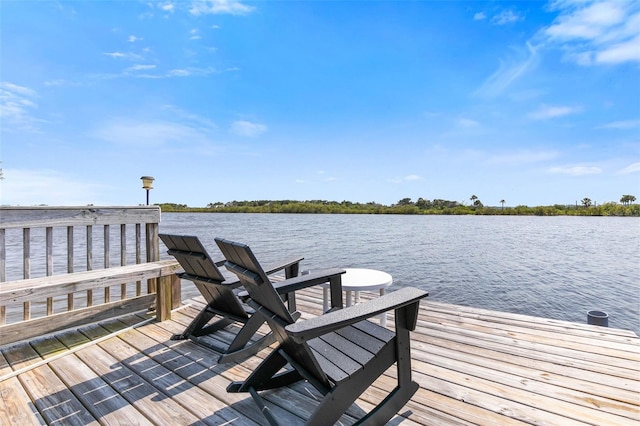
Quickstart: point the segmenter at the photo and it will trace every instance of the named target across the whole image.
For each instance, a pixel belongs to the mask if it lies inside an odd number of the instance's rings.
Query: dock
[[[417,330],[411,334],[413,376],[421,388],[392,421],[392,425],[640,425],[640,339],[634,332],[440,303],[427,298],[421,302]],[[233,380],[242,380],[270,352],[270,347],[240,363],[216,364],[217,354],[190,341],[171,341],[170,335],[181,332],[203,306],[203,299],[195,297],[171,313],[171,320],[159,321],[149,313],[132,314],[0,347],[0,425],[62,424],[253,425],[266,423],[249,394],[228,394],[225,387]],[[266,393],[266,398],[283,424],[302,424],[313,408],[316,391],[301,381],[293,386]],[[341,420],[342,424],[352,424],[382,398],[396,370],[390,370],[368,389]],[[297,303],[303,318],[322,314],[322,289],[314,288],[298,292]],[[231,335],[220,331],[214,338],[224,340]],[[393,315],[389,315],[388,327],[393,327]]]

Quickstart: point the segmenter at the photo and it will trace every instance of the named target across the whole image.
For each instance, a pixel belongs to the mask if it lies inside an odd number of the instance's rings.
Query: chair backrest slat
[[[197,277],[203,277],[203,280],[212,279],[221,282],[225,281],[225,277],[215,264],[198,238],[194,236],[190,236],[159,234],[160,237],[169,249],[168,253],[174,256],[179,262],[187,274]]]
[[[248,246],[219,238],[215,238],[216,242],[227,261],[226,268],[237,275],[245,289],[249,292],[250,297],[258,303],[266,307],[279,317],[280,319],[288,324],[294,323],[293,317],[272,285],[265,272]]]

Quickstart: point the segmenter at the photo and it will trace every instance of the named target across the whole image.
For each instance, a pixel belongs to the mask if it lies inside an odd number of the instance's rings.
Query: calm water
[[[351,215],[227,214],[181,214],[163,213],[160,232],[198,235],[215,259],[220,256],[213,238],[218,236],[249,244],[260,259],[269,262],[291,254],[304,256],[303,269],[334,267],[366,267],[380,269],[392,274],[395,286],[417,286],[430,291],[430,300],[585,323],[587,310],[598,309],[608,313],[610,327],[630,329],[640,335],[640,218],[584,217],[527,217]]]

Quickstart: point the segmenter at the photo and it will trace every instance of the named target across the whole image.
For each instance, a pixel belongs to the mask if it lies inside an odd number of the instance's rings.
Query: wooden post
[[[171,280],[172,280],[171,285],[172,292],[171,305],[171,309],[178,309],[181,305],[181,279],[176,275],[174,274],[170,276]]]
[[[157,279],[156,304],[156,319],[159,321],[171,320],[172,294],[172,276],[163,276]]]
[[[159,248],[158,225],[157,223],[147,223],[145,227],[146,251],[147,262],[153,262],[159,260]],[[152,293],[156,292],[157,279],[151,279],[147,281],[147,292]]]

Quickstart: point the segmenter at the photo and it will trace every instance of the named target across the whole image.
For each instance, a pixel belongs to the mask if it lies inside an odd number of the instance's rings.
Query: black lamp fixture
[[[141,177],[142,183],[142,188],[146,190],[146,205],[149,205],[149,191],[154,188],[152,186],[154,179],[154,178],[150,176],[143,176]]]

